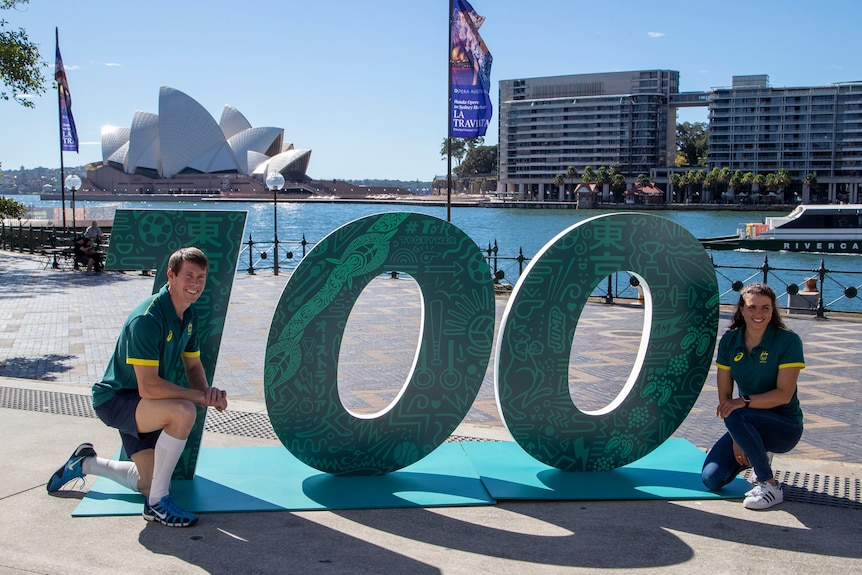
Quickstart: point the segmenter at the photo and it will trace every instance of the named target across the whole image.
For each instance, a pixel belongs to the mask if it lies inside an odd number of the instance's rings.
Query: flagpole
[[[64,155],[63,154],[63,128],[62,101],[61,86],[57,82],[58,115],[60,162],[61,176],[60,180],[62,211],[62,220],[64,235],[67,233],[66,214],[65,193]],[[55,26],[55,46],[59,46],[59,37],[58,28]]]
[[[64,156],[62,148],[62,123],[61,112],[57,111],[60,118],[60,165],[61,175],[60,180],[62,211],[62,222],[64,233],[65,234],[67,230],[66,215],[65,190]],[[60,100],[61,97],[59,87],[58,88],[58,111],[61,105]]]
[[[449,33],[447,61],[448,92],[447,145],[447,195],[446,204],[447,222],[451,222],[451,201],[452,179],[451,142],[452,138],[451,133],[451,129],[453,112],[452,89],[452,75],[451,60],[453,47],[452,40],[452,30],[453,0],[449,0],[449,11],[448,15],[449,25],[448,29]]]

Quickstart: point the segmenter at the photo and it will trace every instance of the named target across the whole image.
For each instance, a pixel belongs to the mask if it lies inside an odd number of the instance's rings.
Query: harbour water
[[[558,234],[578,222],[588,218],[613,212],[609,210],[548,209],[544,210],[463,207],[456,204],[451,207],[451,222],[465,232],[484,250],[496,243],[499,268],[505,272],[508,280],[514,283],[518,275],[518,264],[514,259],[521,251],[526,258],[531,258]],[[769,283],[782,286],[791,283],[802,285],[805,278],[815,275],[822,262],[828,272],[824,293],[825,303],[835,302],[835,309],[862,312],[862,299],[843,297],[844,287],[862,288],[862,263],[858,255],[784,253],[748,251],[710,251],[715,264],[723,303],[730,303],[737,299],[730,286],[736,280],[746,283],[763,280],[762,268],[766,257],[770,266]],[[278,201],[278,239],[287,246],[279,250],[297,250],[303,237],[311,246],[339,227],[361,217],[382,212],[403,211],[423,213],[443,219],[447,219],[447,207],[438,205],[421,206],[378,203],[315,203]],[[145,202],[91,202],[78,200],[77,221],[85,226],[91,218],[112,219],[114,209],[195,209],[240,210],[249,212],[244,240],[271,244],[273,237],[273,202],[232,202],[204,201],[183,203]],[[762,222],[764,217],[776,212],[663,210],[648,212],[676,222],[698,238],[731,234],[747,222]],[[54,212],[62,205],[57,201],[43,201],[35,196],[11,196],[16,200],[38,211]]]

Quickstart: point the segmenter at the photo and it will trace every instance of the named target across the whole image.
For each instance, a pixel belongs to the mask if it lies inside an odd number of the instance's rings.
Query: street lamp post
[[[72,218],[73,232],[76,233],[75,198],[75,193],[77,189],[80,189],[82,183],[80,177],[74,174],[72,174],[65,178],[65,188],[70,190],[72,195],[71,201],[72,213]]]
[[[273,215],[274,237],[273,263],[274,267],[274,275],[278,275],[279,271],[278,243],[277,228],[277,197],[278,191],[284,187],[285,180],[282,174],[275,172],[271,172],[266,179],[266,185],[273,193],[273,203],[274,211]]]

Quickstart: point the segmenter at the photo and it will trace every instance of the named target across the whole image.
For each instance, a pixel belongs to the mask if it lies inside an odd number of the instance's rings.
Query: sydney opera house
[[[189,194],[254,195],[266,192],[264,181],[270,172],[280,172],[289,184],[301,189],[308,180],[306,173],[312,150],[296,148],[284,139],[284,129],[274,127],[252,127],[244,115],[232,106],[226,105],[218,122],[195,100],[181,91],[168,87],[160,87],[158,113],[135,111],[130,128],[109,126],[103,127],[101,135],[102,162],[88,165],[87,179],[91,190],[121,194]]]

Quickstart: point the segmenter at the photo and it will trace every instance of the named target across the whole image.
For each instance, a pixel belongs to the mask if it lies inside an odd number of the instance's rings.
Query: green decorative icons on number
[[[531,262],[510,297],[500,329],[496,361],[496,399],[507,428],[519,445],[536,460],[565,471],[608,471],[644,457],[671,436],[696,402],[711,365],[718,324],[719,292],[712,261],[696,239],[682,227],[666,219],[646,214],[620,213],[591,218],[569,228],[548,243]],[[637,275],[646,294],[644,337],[631,375],[619,396],[604,409],[587,413],[576,408],[569,392],[569,356],[578,319],[592,290],[610,274],[625,270]]]
[[[387,213],[360,218],[332,232],[304,257],[287,283],[275,311],[267,344],[264,379],[265,397],[270,420],[279,439],[292,454],[312,468],[338,475],[379,475],[401,469],[423,458],[445,441],[465,417],[480,388],[489,361],[493,339],[495,304],[489,268],[478,246],[458,228],[438,218],[414,213]],[[423,323],[416,360],[398,399],[381,413],[368,417],[356,417],[341,404],[337,387],[337,366],[341,340],[352,308],[362,291],[376,276],[393,271],[409,274],[420,286],[423,308]]]
[[[206,287],[195,306],[199,318],[201,355],[208,381],[212,383],[224,328],[225,320],[247,215],[246,211],[138,210],[119,210],[115,212],[106,264],[108,270],[155,270],[152,292],[156,293],[167,281],[167,267],[169,255],[181,247],[194,246],[200,248],[208,257],[210,264]],[[205,422],[206,408],[198,408],[197,420],[174,474],[174,479],[193,479]],[[181,379],[175,383],[186,386],[184,374],[180,369]]]

